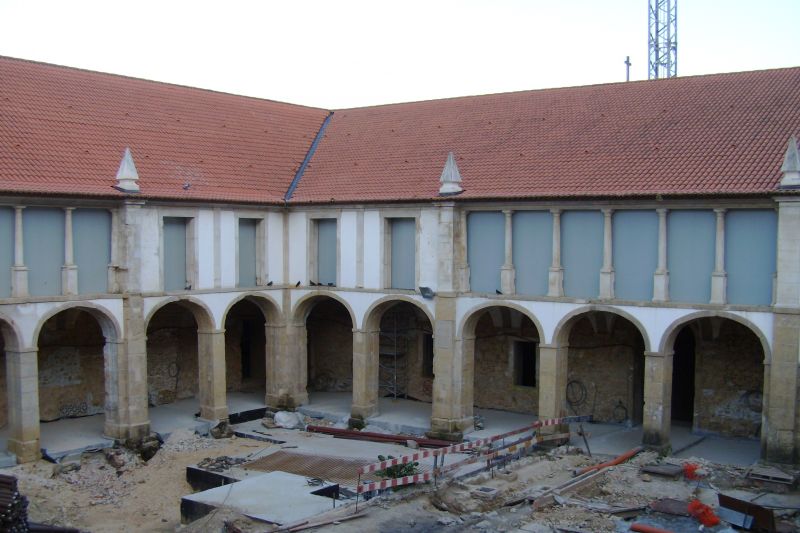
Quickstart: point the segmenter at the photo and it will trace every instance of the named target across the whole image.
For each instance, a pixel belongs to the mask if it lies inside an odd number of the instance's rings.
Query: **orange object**
[[[691,480],[696,480],[701,477],[695,472],[699,469],[699,465],[692,463],[685,463],[683,466],[683,472],[686,479]]]
[[[712,509],[708,506],[695,499],[690,502],[688,506],[688,512],[704,526],[710,527],[720,524],[720,519],[715,514]]]
[[[633,523],[630,528],[630,532],[631,531],[642,533],[673,533],[672,531],[663,529],[657,527],[644,524],[637,523]]]
[[[642,451],[644,447],[637,447],[624,453],[612,460],[602,463],[596,465],[590,466],[575,470],[574,475],[577,476],[593,471],[616,465],[626,461]]]

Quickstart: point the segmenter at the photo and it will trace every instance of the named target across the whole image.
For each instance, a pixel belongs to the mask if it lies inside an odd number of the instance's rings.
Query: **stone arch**
[[[3,313],[0,313],[0,335],[2,335],[6,350],[17,351],[23,346],[23,338],[19,329],[15,321]]]
[[[117,342],[122,338],[121,328],[117,320],[109,310],[103,307],[90,302],[71,302],[50,310],[41,317],[37,324],[33,334],[33,338],[34,344],[38,344],[42,326],[51,318],[64,311],[74,309],[85,311],[97,320],[106,341]]]
[[[541,324],[537,317],[528,309],[513,302],[492,300],[477,305],[468,310],[462,318],[457,329],[456,334],[456,339],[463,339],[467,337],[474,336],[474,328],[485,310],[496,307],[512,309],[519,312],[524,316],[531,320],[537,330],[540,342],[544,342],[546,338]]]
[[[303,296],[295,303],[290,316],[294,324],[305,324],[307,318],[316,303],[322,298],[330,298],[338,302],[343,305],[349,314],[354,330],[359,326],[357,318],[351,306],[346,299],[335,292],[331,291],[322,291],[316,290],[308,293]]]
[[[148,328],[152,319],[159,310],[174,302],[189,311],[193,316],[198,326],[198,330],[211,331],[215,329],[214,315],[208,306],[202,301],[190,296],[184,296],[178,297],[172,296],[161,301],[150,310],[145,319],[145,331]]]
[[[651,343],[645,327],[635,316],[621,309],[612,306],[598,305],[588,305],[575,309],[564,315],[555,328],[553,334],[553,344],[560,345],[564,345],[568,344],[569,335],[572,327],[582,316],[590,312],[605,312],[618,315],[632,323],[638,330],[644,342],[645,347],[645,351],[651,351]]]
[[[767,364],[771,361],[771,352],[769,344],[766,337],[759,327],[749,320],[736,314],[723,311],[699,311],[688,314],[674,321],[667,327],[662,335],[661,341],[659,345],[659,351],[663,353],[672,350],[669,347],[673,346],[679,332],[685,325],[697,319],[704,318],[722,318],[729,319],[742,325],[749,329],[760,341],[764,355],[764,363]]]
[[[425,314],[432,326],[434,323],[434,318],[433,314],[427,307],[417,300],[408,296],[396,294],[383,297],[372,303],[365,313],[362,323],[362,328],[366,330],[375,330],[380,328],[380,323],[382,316],[388,309],[397,304],[403,302],[408,303],[414,306],[420,311]]]
[[[571,414],[592,415],[596,421],[637,425],[644,421],[645,354],[650,351],[650,343],[646,330],[640,321],[629,313],[612,306],[590,305],[574,309],[561,318],[553,333],[553,345],[564,368],[562,378],[555,383],[555,392],[563,403],[564,409]]]
[[[276,323],[280,321],[281,313],[279,305],[272,297],[260,292],[248,292],[240,295],[230,301],[227,305],[221,317],[221,325],[223,329],[230,311],[237,303],[246,300],[256,305],[261,311],[267,323]]]
[[[11,424],[14,416],[10,409],[12,409],[9,392],[11,381],[21,379],[17,376],[9,375],[8,352],[15,352],[19,351],[21,344],[20,339],[22,338],[16,324],[7,316],[0,314],[0,427],[4,428]],[[12,436],[18,428],[11,427]],[[19,419],[19,415],[15,418]]]

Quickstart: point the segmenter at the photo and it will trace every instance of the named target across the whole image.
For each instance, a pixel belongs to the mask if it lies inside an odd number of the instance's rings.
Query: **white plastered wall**
[[[288,244],[289,262],[289,279],[285,282],[292,284],[297,282],[308,283],[308,258],[307,254],[308,246],[307,240],[308,236],[308,219],[306,213],[302,212],[294,212],[289,215],[289,240]]]
[[[357,255],[356,251],[357,245],[357,213],[354,211],[343,211],[340,216],[339,239],[339,256],[340,264],[338,265],[339,285],[342,287],[355,287],[357,283]]]
[[[369,210],[364,212],[364,287],[370,289],[381,289],[381,275],[383,267],[381,252],[383,249],[383,231],[380,214],[379,210]]]

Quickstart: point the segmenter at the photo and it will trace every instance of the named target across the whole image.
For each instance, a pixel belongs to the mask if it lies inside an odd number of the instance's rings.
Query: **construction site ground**
[[[570,481],[576,468],[599,463],[636,445],[636,430],[617,426],[585,424],[594,457],[587,456],[581,437],[574,436],[570,444],[553,449],[540,449],[501,468],[465,475],[486,466],[480,461],[454,473],[465,477],[383,491],[368,501],[359,498],[357,517],[354,497],[340,500],[325,514],[305,518],[305,526],[327,522],[315,531],[473,531],[581,532],[628,531],[633,521],[656,525],[668,531],[698,531],[699,523],[693,518],[651,512],[646,507],[653,501],[670,498],[684,502],[697,499],[715,509],[719,491],[770,508],[786,532],[800,530],[800,494],[789,484],[757,482],[747,477],[748,467],[757,459],[751,455],[753,442],[694,437],[680,457],[660,457],[656,452],[643,452],[624,463],[604,469],[584,485],[536,511],[530,500]],[[187,467],[222,456],[250,461],[280,452],[308,458],[331,457],[346,460],[376,461],[379,455],[401,456],[416,451],[404,445],[339,439],[306,431],[264,427],[258,419],[238,426],[240,431],[275,442],[236,437],[216,439],[196,435],[193,429],[174,430],[159,451],[148,462],[124,448],[89,451],[65,457],[57,464],[43,460],[2,470],[19,478],[20,492],[29,498],[29,517],[32,521],[96,532],[138,531],[235,532],[277,531],[282,527],[249,518],[225,505],[189,524],[181,524],[180,498],[195,492],[186,480]],[[665,461],[680,465],[689,462],[700,466],[700,479],[669,478],[641,473],[642,466]],[[259,475],[244,465],[229,466],[224,473],[237,477]],[[292,506],[288,492],[283,502],[279,494],[272,505]],[[475,497],[476,488],[495,493],[491,499]],[[731,531],[726,522],[705,531]],[[621,515],[611,511],[622,508],[639,509]],[[422,461],[421,469],[431,469],[431,461]],[[710,460],[715,454],[732,462]],[[352,480],[343,480],[343,487],[353,486]],[[307,423],[321,424],[320,420],[306,418]]]

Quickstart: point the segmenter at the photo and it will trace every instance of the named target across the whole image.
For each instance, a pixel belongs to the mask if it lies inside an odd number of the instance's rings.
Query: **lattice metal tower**
[[[649,54],[648,79],[668,78],[677,76],[677,0],[649,0]]]

